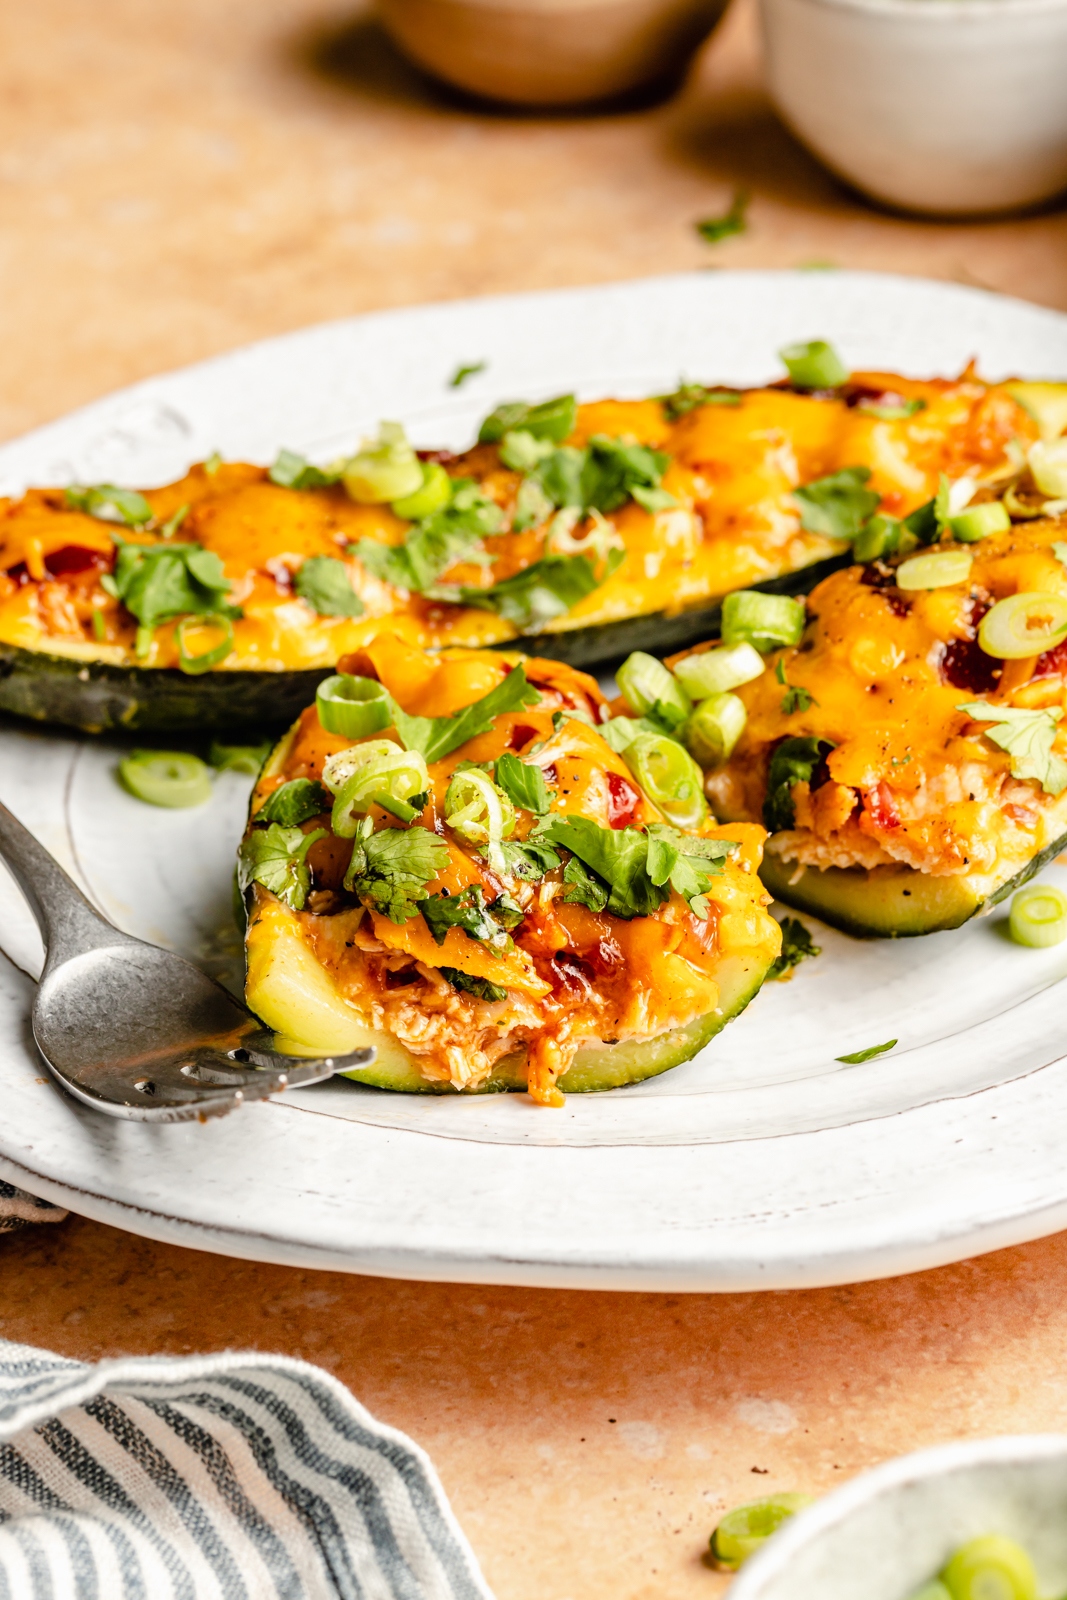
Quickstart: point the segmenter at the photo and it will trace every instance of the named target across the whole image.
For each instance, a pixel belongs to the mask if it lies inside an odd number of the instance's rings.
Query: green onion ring
[[[685,828],[697,827],[706,814],[706,804],[703,793],[703,775],[694,760],[677,741],[666,736],[641,734],[625,747],[621,755],[643,791],[674,825]]]
[[[419,752],[401,749],[389,740],[372,740],[334,754],[325,763],[321,780],[335,796],[331,824],[334,834],[343,838],[354,838],[358,826],[357,815],[366,813],[377,803],[408,822],[415,811],[406,805],[415,795],[425,793],[430,786],[426,762]]]
[[[800,642],[806,618],[805,601],[781,595],[769,594],[753,590],[740,590],[727,595],[723,601],[721,634],[724,645],[747,642],[763,655],[779,647],[794,646]]]
[[[941,550],[907,558],[896,570],[896,582],[899,589],[906,591],[929,590],[965,583],[969,580],[973,558],[967,550]]]
[[[319,685],[316,696],[316,707],[320,723],[325,730],[349,738],[358,739],[389,727],[393,719],[390,698],[383,685],[376,680],[357,676],[339,674],[329,677]]]
[[[635,715],[640,716],[653,713],[671,728],[678,726],[689,716],[692,706],[688,695],[674,675],[663,663],[645,652],[632,652],[617,670],[616,677],[620,691]]]
[[[981,620],[978,632],[978,644],[986,654],[999,659],[1010,660],[1037,656],[1061,643],[1067,636],[1067,595],[1041,592],[1025,592],[1008,597],[994,604]]]
[[[782,1493],[736,1507],[722,1518],[711,1536],[710,1549],[715,1565],[728,1570],[737,1570],[784,1522],[813,1502],[812,1497],[796,1493]]]
[[[475,768],[453,773],[446,792],[444,804],[445,820],[455,833],[466,842],[477,844],[493,844],[508,836],[513,830],[515,822],[515,809],[509,797],[484,773]]]
[[[838,388],[849,380],[850,373],[835,350],[826,340],[788,345],[778,352],[787,369],[793,384],[799,388],[817,390]]]
[[[225,660],[234,649],[234,631],[231,619],[218,612],[202,615],[188,615],[181,618],[177,625],[176,636],[179,652],[179,668],[189,675],[198,675],[207,672]],[[186,629],[190,626],[198,627],[213,626],[224,631],[225,637],[219,644],[200,654],[192,655],[187,651],[185,640]]]
[[[726,692],[709,696],[701,702],[685,727],[684,738],[687,749],[703,769],[710,770],[719,767],[729,759],[746,725],[747,713],[744,704],[738,696]]]
[[[1041,884],[1024,887],[1013,896],[1008,920],[1010,935],[1015,942],[1031,948],[1046,948],[1062,942],[1067,936],[1067,895],[1052,885]]]
[[[1008,510],[1000,500],[993,500],[971,506],[949,519],[948,527],[957,541],[973,543],[1010,529],[1011,521]]]
[[[956,1551],[939,1575],[952,1600],[1037,1600],[1037,1582],[1032,1563],[1026,1551],[1014,1541],[999,1535],[986,1535],[971,1540]]]
[[[731,690],[760,676],[765,669],[764,660],[754,646],[745,641],[723,646],[684,658],[677,662],[673,670],[677,679],[694,703]]]
[[[133,751],[119,763],[118,774],[123,786],[137,799],[156,806],[175,809],[189,808],[203,804],[211,797],[212,791],[208,766],[192,753],[137,749]]]

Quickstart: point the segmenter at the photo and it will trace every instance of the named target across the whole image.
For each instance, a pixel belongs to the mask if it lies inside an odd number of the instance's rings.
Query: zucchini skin
[[[805,869],[794,884],[795,866],[772,855],[765,857],[759,873],[766,888],[780,902],[807,913],[844,932],[860,938],[888,938],[915,937],[960,927],[974,916],[994,907],[1031,879],[1067,847],[1067,833],[1045,848],[1018,872],[984,895],[964,876],[933,876],[903,865],[883,866],[871,869],[851,868]]]
[[[196,676],[171,668],[138,668],[51,656],[0,643],[0,710],[38,722],[61,724],[87,733],[147,731],[197,732],[244,728],[285,727],[314,698],[318,684],[332,673],[332,667],[290,672],[254,671],[215,671]]]

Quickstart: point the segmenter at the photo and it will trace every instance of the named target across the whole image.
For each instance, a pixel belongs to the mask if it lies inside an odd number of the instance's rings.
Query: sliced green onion
[[[344,464],[343,481],[350,498],[359,503],[379,503],[396,502],[416,493],[423,485],[423,469],[399,422],[382,422],[377,439],[364,440],[360,452]]]
[[[835,389],[847,382],[850,374],[838,354],[828,342],[821,340],[785,346],[779,354],[788,371],[793,384],[803,389]]]
[[[710,1541],[711,1554],[717,1566],[736,1571],[785,1522],[801,1510],[813,1503],[812,1497],[797,1493],[782,1493],[740,1506],[727,1513],[715,1528]]]
[[[726,596],[723,602],[721,632],[723,644],[748,643],[764,654],[781,647],[796,645],[800,641],[806,618],[804,601],[781,595],[767,594],[753,590],[740,590]]]
[[[91,621],[94,638],[99,642],[104,642],[106,639],[106,628],[104,616],[102,612],[99,608],[94,607],[91,612]]]
[[[340,838],[354,838],[358,826],[357,815],[367,813],[376,803],[407,822],[418,812],[409,803],[415,795],[424,795],[430,786],[426,761],[418,751],[404,751],[390,740],[370,740],[334,754],[324,763],[322,782],[335,796],[331,819],[332,830]]]
[[[965,583],[969,578],[973,559],[969,551],[962,550],[945,550],[909,557],[896,569],[896,581],[898,588],[908,591],[933,589]]]
[[[747,713],[743,702],[733,693],[720,693],[708,697],[697,707],[684,730],[685,743],[691,755],[705,770],[717,768],[729,759],[746,725]]]
[[[1067,636],[1067,595],[1037,592],[1023,592],[997,602],[983,617],[978,629],[978,641],[983,651],[990,656],[1008,660],[1037,656],[1061,643]]]
[[[624,760],[644,792],[677,827],[695,828],[706,815],[702,773],[690,755],[677,741],[666,736],[641,734],[621,751]]]
[[[507,837],[513,831],[516,815],[514,805],[506,794],[484,772],[472,768],[453,774],[445,794],[444,811],[446,822],[461,839],[472,844],[493,844]]]
[[[209,671],[227,658],[234,648],[234,634],[232,622],[229,617],[216,613],[199,616],[185,616],[177,623],[176,636],[179,652],[179,668],[189,675],[198,675]],[[202,653],[190,654],[186,645],[186,632],[188,628],[212,627],[223,631],[224,637],[219,644]]]
[[[760,676],[766,667],[760,653],[747,640],[735,644],[727,645],[681,659],[673,669],[675,677],[692,700],[696,702],[733,689]]]
[[[1009,530],[1011,525],[1009,513],[1001,502],[994,500],[972,506],[948,520],[948,529],[956,539],[962,542],[972,543],[995,534]]]
[[[377,680],[348,675],[333,675],[319,685],[316,696],[316,707],[320,723],[325,730],[349,738],[361,738],[389,727],[393,719],[392,705],[387,691]]]
[[[631,654],[617,670],[616,676],[619,687],[631,710],[639,716],[651,713],[657,716],[672,729],[686,720],[692,709],[689,696],[671,671],[648,653],[638,651]]]
[[[211,743],[208,759],[210,765],[218,770],[227,770],[253,776],[258,775],[273,745],[269,740],[257,745],[243,745],[227,744],[216,740]]]
[[[953,1600],[1037,1600],[1037,1580],[1030,1557],[1022,1547],[1014,1541],[1000,1535],[988,1535],[973,1539],[956,1551],[938,1577]]]
[[[1027,454],[1027,459],[1035,484],[1042,493],[1053,498],[1067,497],[1067,437],[1049,441],[1038,442],[1032,445]]]
[[[422,485],[412,493],[393,501],[391,508],[397,516],[408,520],[417,521],[429,516],[449,503],[452,492],[452,480],[443,466],[436,462],[421,463]]]
[[[123,786],[138,799],[152,805],[176,809],[197,806],[209,800],[212,791],[208,768],[202,760],[188,753],[150,750],[134,750],[119,763],[118,772]]]
[[[1025,887],[1014,894],[1009,915],[1009,932],[1015,942],[1031,948],[1045,948],[1062,942],[1067,936],[1067,896],[1054,886],[1041,884]]]

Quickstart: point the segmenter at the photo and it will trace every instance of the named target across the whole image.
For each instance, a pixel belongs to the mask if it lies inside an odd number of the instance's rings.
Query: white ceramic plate
[[[715,1290],[824,1284],[915,1270],[1067,1227],[1067,1168],[1062,1153],[1067,1061],[1061,1054],[1067,948],[1028,952],[1006,941],[1002,912],[952,933],[899,943],[861,943],[820,931],[823,955],[786,984],[772,984],[702,1057],[647,1084],[545,1110],[516,1095],[468,1099],[403,1098],[338,1081],[202,1126],[149,1127],[107,1120],[67,1100],[45,1077],[27,1036],[32,982],[0,963],[0,1173],[51,1199],[136,1232],[242,1256],[412,1277],[580,1286]],[[789,340],[830,337],[851,364],[950,374],[977,355],[985,375],[1067,376],[1067,317],[965,288],[873,275],[830,272],[707,274],[432,307],[356,319],[282,338],[130,389],[0,450],[0,491],[32,482],[164,480],[210,450],[266,461],[281,444],[328,456],[384,416],[404,419],[419,443],[463,444],[479,416],[501,398],[646,393],[672,387],[679,376],[748,384],[776,374],[775,350]],[[223,774],[210,805],[192,812],[155,811],[128,798],[114,783],[115,747],[8,725],[0,734],[0,794],[82,880],[95,901],[121,926],[227,971],[239,952],[229,917],[229,883],[249,782]],[[40,951],[14,890],[0,874],[0,944],[32,971]],[[848,1068],[834,1058],[897,1037],[895,1051]],[[484,358],[489,369],[456,392],[446,386],[456,364]]]

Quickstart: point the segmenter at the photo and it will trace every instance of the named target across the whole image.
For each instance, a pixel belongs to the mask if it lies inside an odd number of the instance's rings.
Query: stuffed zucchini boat
[[[344,662],[274,750],[256,786],[239,859],[239,882],[247,903],[247,1002],[289,1051],[312,1054],[375,1046],[374,1066],[349,1075],[370,1085],[410,1092],[480,1092],[525,1088],[541,1104],[562,1104],[562,1092],[605,1089],[647,1078],[690,1058],[750,1002],[779,953],[781,938],[758,873],[764,829],[746,824],[727,830],[708,820],[699,771],[691,761],[671,777],[666,804],[655,804],[599,731],[604,701],[593,679],[559,662],[454,648],[433,657],[385,631]]]
[[[462,455],[413,451],[397,424],[387,424],[351,458],[322,469],[285,450],[269,469],[211,459],[171,486],[140,492],[103,485],[37,491],[0,503],[0,710],[87,729],[203,729],[290,721],[337,660],[377,633],[384,616],[417,649],[499,646],[537,634],[540,653],[584,665],[641,647],[668,649],[713,632],[719,599],[733,589],[758,586],[800,593],[840,559],[855,528],[840,512],[834,488],[842,473],[865,484],[883,511],[902,515],[930,496],[942,470],[1003,466],[1015,438],[1035,438],[1037,424],[1011,386],[988,386],[969,372],[957,381],[920,382],[882,373],[848,373],[823,346],[785,353],[793,376],[781,385],[742,392],[687,384],[669,397],[577,405],[571,395],[537,405],[504,404],[484,421],[476,447]]]
[[[732,596],[725,609],[723,641],[670,660],[670,681],[695,704],[681,735],[707,768],[706,794],[721,821],[762,820],[770,832],[761,875],[775,897],[856,935],[910,936],[954,927],[1001,900],[1067,847],[1067,451],[1067,439],[1035,444],[1011,481],[976,492],[973,483],[945,482],[936,502],[908,524],[873,518],[855,547],[872,558],[831,575],[802,602],[754,594]]]

